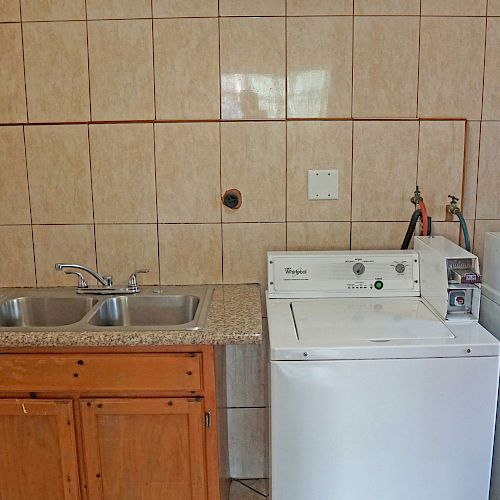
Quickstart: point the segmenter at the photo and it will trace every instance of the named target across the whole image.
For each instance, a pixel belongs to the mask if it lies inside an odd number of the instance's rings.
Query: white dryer
[[[350,252],[269,252],[269,277],[267,303],[270,345],[271,401],[271,495],[274,500],[485,500],[488,496],[499,373],[499,342],[475,321],[447,321],[439,317],[421,294],[419,253],[412,251]]]

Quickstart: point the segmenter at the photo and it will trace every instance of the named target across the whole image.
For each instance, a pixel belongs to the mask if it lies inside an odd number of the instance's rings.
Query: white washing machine
[[[421,282],[420,263],[424,252],[397,251],[351,252],[270,252],[267,304],[270,342],[271,406],[270,430],[271,458],[271,500],[484,500],[488,498],[499,372],[499,342],[474,320],[477,297],[477,284],[469,283],[460,287],[447,279],[444,292],[450,306],[444,315],[430,303],[440,304],[440,292],[434,291],[435,277],[442,275],[439,265]],[[459,250],[454,260],[443,260],[446,267],[465,257]],[[428,267],[442,259],[425,256]],[[421,293],[429,288],[431,303]]]
[[[498,339],[500,339],[500,232],[487,232],[485,236],[483,264],[483,279],[481,305],[479,322],[486,328]],[[497,423],[495,439],[491,485],[490,500],[500,500],[500,417],[500,413],[497,407]]]

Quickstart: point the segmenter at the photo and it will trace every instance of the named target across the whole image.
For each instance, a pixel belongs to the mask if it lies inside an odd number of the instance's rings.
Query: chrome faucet
[[[137,281],[137,274],[149,272],[149,269],[143,269],[135,271],[129,278],[127,287],[113,287],[113,280],[112,276],[102,276],[92,269],[84,265],[63,263],[56,263],[54,268],[58,271],[65,270],[65,274],[74,274],[78,276],[78,282],[77,293],[82,294],[99,294],[103,295],[124,294],[131,294],[140,292]],[[84,271],[94,277],[101,286],[89,287],[88,283],[80,271]]]
[[[101,276],[95,271],[85,265],[75,264],[59,263],[55,263],[55,270],[61,271],[65,269],[71,269],[75,270],[84,271],[91,275],[105,288],[109,288],[113,286],[112,276]],[[67,274],[73,274],[71,272]]]

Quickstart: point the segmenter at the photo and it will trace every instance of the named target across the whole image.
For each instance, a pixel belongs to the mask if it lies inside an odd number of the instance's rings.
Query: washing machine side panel
[[[473,358],[312,361],[271,361],[271,484],[272,500],[423,500],[487,500],[488,495],[498,382],[498,358]]]

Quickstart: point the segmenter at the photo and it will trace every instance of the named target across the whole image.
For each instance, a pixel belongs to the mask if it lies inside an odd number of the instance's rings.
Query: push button
[[[375,289],[380,290],[384,287],[382,286],[384,286],[382,281],[378,280],[376,281],[375,281],[374,285]]]

